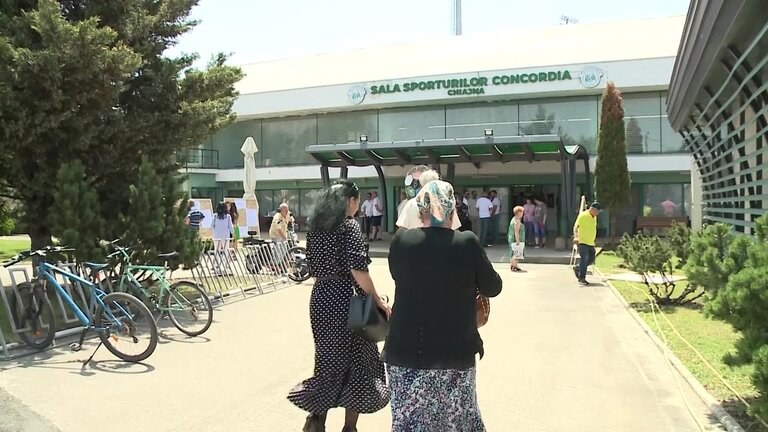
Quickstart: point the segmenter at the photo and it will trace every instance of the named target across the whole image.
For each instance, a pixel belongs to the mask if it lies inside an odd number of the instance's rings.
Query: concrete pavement
[[[312,374],[313,351],[307,308],[311,285],[298,285],[218,307],[211,330],[201,338],[187,338],[172,329],[146,364],[124,364],[102,348],[89,366],[81,363],[93,352],[94,340],[78,354],[67,351],[65,341],[59,341],[61,347],[17,361],[0,362],[0,387],[63,431],[98,431],[107,427],[113,431],[299,431],[305,415],[284,399],[290,387]],[[487,353],[478,364],[478,394],[482,413],[489,431],[648,431],[691,432],[699,430],[684,404],[674,376],[662,355],[606,286],[579,287],[568,267],[528,264],[526,274],[512,274],[505,265],[496,266],[504,279],[504,291],[492,303],[490,322],[481,330]],[[361,416],[359,431],[388,431],[391,421],[388,407],[376,414]],[[376,259],[371,269],[379,290],[391,296],[394,288],[384,260]],[[708,427],[716,427],[703,404],[683,381],[681,386],[696,417]],[[341,431],[343,413],[338,409],[329,415],[328,431]],[[5,420],[5,409],[0,410],[0,432]]]

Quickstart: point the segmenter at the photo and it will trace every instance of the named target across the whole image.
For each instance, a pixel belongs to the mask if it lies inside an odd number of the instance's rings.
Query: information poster
[[[224,198],[224,202],[234,202],[237,207],[238,213],[238,224],[241,238],[247,237],[249,231],[256,232],[255,237],[260,237],[259,216],[258,218],[259,207],[257,199],[230,198]]]
[[[204,218],[200,224],[200,235],[201,239],[212,239],[212,230],[211,226],[213,218],[213,208],[211,200],[203,198],[193,199],[195,203],[195,208],[199,210],[204,216]]]

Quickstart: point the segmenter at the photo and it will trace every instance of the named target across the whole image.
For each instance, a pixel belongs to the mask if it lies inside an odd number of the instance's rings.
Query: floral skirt
[[[392,432],[484,432],[485,430],[477,402],[476,391],[476,371],[474,367],[465,370],[439,369],[415,369],[386,365],[391,392]]]

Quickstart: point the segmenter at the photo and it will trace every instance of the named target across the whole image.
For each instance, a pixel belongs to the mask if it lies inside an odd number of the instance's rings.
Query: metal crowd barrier
[[[274,290],[294,283],[287,276],[292,264],[286,243],[255,243],[247,239],[245,245],[241,244],[236,246],[232,243],[227,243],[218,249],[212,244],[207,243],[202,253],[197,267],[187,270],[176,271],[167,275],[168,279],[191,278],[208,292],[209,296],[224,303],[225,299],[238,292],[245,298],[249,292],[257,291],[261,295],[265,288]],[[6,269],[0,268],[0,358],[11,359],[28,354],[28,350],[15,348],[26,347],[17,335],[28,329],[16,327],[11,310],[14,301],[20,301],[19,285],[33,280],[33,267],[27,263],[21,263]],[[57,327],[53,347],[58,339],[82,332],[82,326],[55,289],[48,289],[49,300],[54,312]],[[80,283],[71,281],[56,273],[57,280],[84,312],[91,314],[88,308],[89,292]],[[90,275],[75,263],[60,263],[59,265],[76,274],[88,279]],[[108,283],[103,289],[108,292],[113,291]]]
[[[284,284],[289,284],[293,282],[287,276],[292,265],[287,243],[257,242],[246,238],[243,244],[236,244],[229,241],[219,245],[215,242],[207,242],[202,253],[199,265],[191,270],[193,279],[209,292],[222,299],[239,291],[245,297],[247,291],[257,290],[262,294],[265,287],[271,286],[273,290]]]

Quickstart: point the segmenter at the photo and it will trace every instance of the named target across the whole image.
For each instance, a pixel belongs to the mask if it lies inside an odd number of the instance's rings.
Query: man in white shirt
[[[465,197],[469,211],[469,216],[472,227],[472,231],[479,237],[480,231],[480,226],[479,215],[477,206],[477,202],[478,196],[476,191],[465,191]]]
[[[480,223],[480,236],[479,234],[480,244],[484,247],[490,246],[489,239],[492,215],[494,208],[492,201],[489,199],[487,191],[483,191],[482,196],[477,199],[476,206],[478,212]]]
[[[380,232],[383,213],[384,209],[378,196],[378,191],[372,192],[371,207],[371,216],[372,236],[373,236],[371,240],[373,241],[382,240],[379,237]]]
[[[414,228],[422,228],[423,224],[415,198],[421,188],[425,185],[432,181],[441,179],[439,175],[436,171],[430,169],[423,165],[411,168],[408,172],[405,182],[406,190],[410,198],[404,207],[396,223],[398,227],[407,229]],[[455,211],[451,228],[455,230],[461,227],[461,223]]]
[[[365,235],[366,242],[370,240],[371,228],[372,206],[372,194],[370,191],[367,195],[366,200],[362,203],[360,211],[360,215],[363,221],[363,228]]]
[[[499,225],[501,210],[501,203],[496,190],[491,190],[489,197],[493,205],[491,217],[491,227],[489,233],[489,237],[490,239],[489,244],[493,244],[499,240]]]

